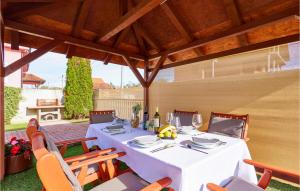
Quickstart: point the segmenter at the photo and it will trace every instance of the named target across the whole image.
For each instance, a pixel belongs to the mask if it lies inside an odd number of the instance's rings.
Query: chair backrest
[[[40,179],[46,191],[73,191],[73,188],[71,184],[65,174],[59,162],[54,154],[48,152],[48,153],[42,156],[37,162],[37,171]]]
[[[31,138],[31,137],[33,134],[34,133],[37,131],[38,131],[39,127],[39,123],[38,123],[37,119],[33,118],[29,120],[26,130],[26,134],[31,144],[32,139]]]
[[[231,114],[219,113],[211,112],[210,120],[209,123],[208,128],[208,132],[213,133],[217,133],[224,134],[228,136],[244,139],[247,139],[247,135],[248,127],[249,116],[248,114],[244,115]]]
[[[60,177],[61,175],[60,171],[62,170],[66,179],[68,183],[69,184],[65,183],[66,185],[70,184],[72,188],[72,190],[77,191],[82,191],[82,189],[80,183],[71,170],[69,166],[64,160],[61,155],[57,147],[54,142],[49,139],[46,134],[44,134],[41,132],[36,132],[32,137],[32,146],[33,152],[35,156],[38,161],[44,157],[45,155],[50,154],[54,156],[57,162],[51,162],[55,164],[56,169],[52,171],[48,171],[49,175],[49,178],[46,176],[43,177],[45,180],[43,181],[39,171],[39,175],[43,184],[46,189],[47,191],[50,190],[56,190],[57,186],[59,186],[60,182],[55,182],[55,178],[53,181],[50,177],[57,177],[56,176]],[[46,171],[47,173],[47,169],[48,168],[44,169],[41,164],[40,169],[41,172]],[[58,191],[63,190],[65,189],[58,189]],[[46,146],[45,141],[47,144],[47,149]],[[46,163],[42,163],[47,166]],[[45,181],[46,181],[45,185],[44,185],[44,181]],[[53,184],[57,184],[58,185],[53,185]],[[56,164],[58,161],[58,165]]]
[[[115,111],[113,110],[108,110],[104,111],[90,111],[90,116],[89,114],[90,120],[90,124],[98,123],[102,123],[111,122],[115,119],[114,118],[113,116]]]
[[[43,133],[38,131],[37,131],[33,133],[31,137],[32,139],[31,143],[32,147],[32,150],[34,155],[36,159],[37,160],[43,156],[44,155],[48,153],[48,151],[45,145],[45,141],[46,141]]]
[[[198,111],[184,111],[174,110],[174,116],[178,116],[180,120],[181,125],[184,126],[191,126],[192,124],[192,118],[194,114],[198,114]]]
[[[40,126],[38,120],[35,118],[31,118],[29,121],[27,126],[36,126],[37,128],[37,130]]]

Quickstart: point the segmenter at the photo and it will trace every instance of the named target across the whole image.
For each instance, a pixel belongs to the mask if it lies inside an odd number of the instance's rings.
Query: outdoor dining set
[[[37,162],[37,170],[44,190],[53,191],[83,190],[83,186],[90,183],[94,185],[91,191],[159,191],[163,189],[181,191],[227,191],[258,191],[266,189],[271,179],[273,173],[286,173],[293,178],[299,178],[298,174],[289,173],[277,168],[252,161],[247,145],[248,115],[237,115],[212,112],[207,131],[200,131],[193,126],[195,115],[199,116],[197,112],[175,111],[171,113],[185,125],[173,127],[165,126],[159,130],[164,131],[171,129],[177,133],[175,137],[161,137],[154,132],[143,129],[143,125],[137,128],[132,128],[129,121],[117,117],[114,110],[90,112],[90,124],[85,138],[54,143],[48,135],[39,130],[38,120],[32,119],[29,123],[26,131],[32,145],[32,149]],[[81,143],[84,153],[82,155],[63,158],[68,146]],[[258,182],[255,167],[263,172]],[[169,113],[167,121],[171,123]],[[125,164],[129,168],[124,168]]]

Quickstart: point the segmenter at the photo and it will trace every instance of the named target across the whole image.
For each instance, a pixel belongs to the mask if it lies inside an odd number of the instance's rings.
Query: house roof
[[[132,59],[134,65],[143,68],[147,65],[150,69],[155,67],[157,59],[167,57],[166,61],[162,63],[162,68],[181,65],[189,63],[266,47],[299,40],[299,0],[225,0],[221,1],[199,0],[114,0],[109,1],[99,0],[74,0],[58,1],[54,0],[44,1],[6,1],[2,7],[5,29],[5,42],[15,42],[15,36],[18,36],[18,43],[23,46],[37,48],[53,39],[63,42],[58,46],[50,50],[70,56],[77,56],[119,64],[126,65],[128,58]]]
[[[93,89],[113,89],[113,87],[109,84],[105,83],[102,78],[92,78],[93,85]]]
[[[27,73],[25,73],[24,77],[22,79],[23,84],[39,85],[44,84],[45,82],[45,80],[33,74]]]

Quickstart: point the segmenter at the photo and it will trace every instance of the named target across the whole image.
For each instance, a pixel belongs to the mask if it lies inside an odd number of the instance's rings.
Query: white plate
[[[217,143],[215,144],[200,145],[193,142],[191,142],[191,144],[193,147],[205,149],[212,149],[217,147],[221,145]]]
[[[192,141],[196,144],[201,145],[212,145],[217,144],[221,141],[218,139],[213,139],[198,137],[192,137]]]
[[[179,133],[188,135],[192,135],[201,134],[201,132],[196,129],[192,126],[182,126],[179,131]]]
[[[160,140],[160,138],[155,135],[145,135],[147,136],[142,136],[134,138],[134,141],[138,143],[139,144],[147,145],[148,144],[152,144]]]
[[[142,148],[148,148],[156,145],[162,143],[162,141],[160,140],[155,142],[151,144],[141,144],[137,142],[134,140],[127,142],[131,145]]]
[[[112,134],[117,133],[122,133],[127,131],[124,129],[125,128],[112,130],[105,128],[103,128],[102,131],[108,133]]]

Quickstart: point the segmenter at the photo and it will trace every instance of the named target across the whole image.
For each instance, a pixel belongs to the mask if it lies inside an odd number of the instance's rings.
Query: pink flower
[[[14,140],[10,142],[12,143],[10,144],[14,145],[18,144],[18,141]]]

